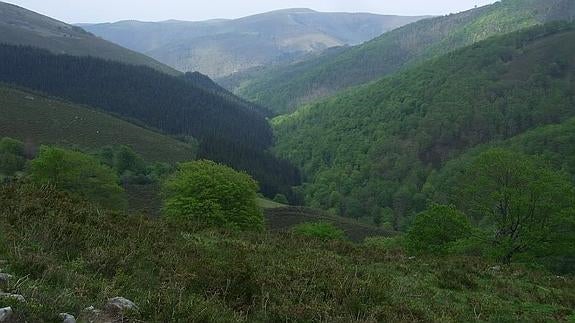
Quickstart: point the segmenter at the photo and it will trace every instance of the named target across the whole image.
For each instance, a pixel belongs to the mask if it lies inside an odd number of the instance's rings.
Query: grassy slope
[[[50,18],[11,4],[0,2],[0,43],[30,46],[42,48],[58,54],[67,54],[77,56],[91,56],[136,65],[145,65],[175,76],[181,74],[170,67],[142,54],[127,49],[97,37],[81,29]]]
[[[544,28],[539,28],[537,32],[533,30],[493,39],[461,50],[408,71],[306,108],[291,116],[278,119],[276,123],[278,138],[277,150],[280,156],[290,160],[304,169],[310,184],[305,186],[308,200],[315,207],[346,209],[349,204],[340,202],[345,198],[357,202],[356,212],[363,213],[373,212],[372,207],[392,207],[401,214],[425,204],[425,198],[419,194],[426,177],[435,169],[439,168],[448,160],[477,145],[508,138],[541,125],[560,122],[573,115],[573,85],[575,42],[575,31],[571,30],[531,39],[531,33],[538,34]],[[308,138],[321,138],[312,141]]]
[[[545,22],[560,19],[573,19],[575,15],[575,2],[568,0],[505,0],[492,5],[452,15],[420,21],[395,30],[362,45],[339,51],[333,52],[299,63],[263,71],[254,75],[247,74],[248,80],[236,80],[236,93],[246,98],[267,106],[279,113],[287,113],[304,103],[333,94],[340,90],[377,79],[420,61],[432,58],[487,38]]]
[[[132,319],[153,322],[255,322],[288,321],[361,322],[463,322],[480,321],[503,322],[565,321],[574,318],[575,298],[575,280],[569,276],[561,277],[515,265],[491,270],[493,264],[473,257],[443,258],[409,257],[402,250],[369,244],[354,244],[347,242],[323,242],[295,237],[289,234],[245,233],[181,230],[160,221],[98,211],[45,188],[41,191],[31,188],[0,187],[0,222],[0,259],[8,261],[2,267],[15,277],[6,290],[26,296],[26,304],[2,300],[1,306],[12,305],[17,320],[30,322],[57,321],[58,312],[67,312],[78,316],[83,308],[93,305],[100,309],[109,297],[124,296],[136,302],[140,312],[129,315]]]
[[[35,145],[44,144],[52,144],[64,146],[74,146],[89,149],[95,149],[108,145],[129,145],[145,158],[150,161],[178,162],[193,159],[195,155],[195,147],[103,113],[92,110],[86,107],[72,104],[31,93],[0,86],[0,136],[12,137]]]

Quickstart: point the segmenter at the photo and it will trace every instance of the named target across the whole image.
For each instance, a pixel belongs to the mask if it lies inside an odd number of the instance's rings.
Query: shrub
[[[286,205],[290,203],[289,202],[287,198],[284,194],[276,194],[276,195],[273,200],[275,202]]]
[[[316,223],[303,223],[298,225],[293,228],[293,232],[298,235],[316,238],[323,240],[340,240],[345,238],[345,234],[344,231],[334,226],[333,224],[325,222],[318,222]]]
[[[417,215],[406,236],[406,242],[408,250],[415,253],[432,253],[437,254],[446,253],[449,247],[458,240],[469,236],[471,232],[471,226],[464,214],[456,210],[453,206],[439,205],[432,205],[429,209]]]
[[[71,193],[89,201],[96,203],[101,206],[112,209],[123,209],[127,207],[127,202],[124,191],[118,184],[119,180],[112,169],[101,164],[93,157],[79,152],[56,148],[48,147],[42,147],[39,156],[30,163],[29,174],[29,179],[34,183],[42,185],[47,184],[54,185],[57,189]]]
[[[177,171],[167,179],[163,186],[165,198],[164,205],[164,215],[171,219],[203,225],[242,229],[263,229],[263,215],[256,201],[258,185],[249,175],[234,170],[226,166],[210,161],[198,161],[180,164]]]
[[[12,176],[16,173],[23,170],[25,166],[26,161],[24,157],[24,145],[22,142],[9,138],[5,137],[0,140],[0,175],[8,176]]]

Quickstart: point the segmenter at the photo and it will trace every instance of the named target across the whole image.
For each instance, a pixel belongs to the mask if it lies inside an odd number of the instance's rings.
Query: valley
[[[365,3],[290,1],[281,5],[248,0],[240,7],[228,2],[188,3],[178,0],[147,4],[126,0],[111,7],[103,2],[20,6],[24,1],[0,2],[0,323],[33,322],[474,322],[572,322],[575,316],[575,2],[571,0],[505,0],[468,5],[467,10],[455,12],[449,1],[416,2],[416,8],[397,0],[367,8]],[[298,7],[307,2],[313,9]]]

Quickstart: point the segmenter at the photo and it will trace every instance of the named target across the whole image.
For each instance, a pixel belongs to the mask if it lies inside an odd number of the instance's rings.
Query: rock
[[[10,280],[14,277],[12,275],[4,273],[0,273],[0,284],[7,284],[9,280]]]
[[[13,314],[13,311],[11,307],[0,308],[0,322],[8,322],[11,318]]]
[[[15,299],[20,302],[24,302],[26,301],[24,297],[23,296],[18,294],[4,293],[0,293],[0,298],[11,298]]]
[[[412,256],[408,257],[408,260],[414,260],[417,258],[415,256]]]
[[[492,271],[497,272],[501,270],[501,266],[497,266],[499,265],[491,267],[490,266],[489,271]]]
[[[60,313],[59,316],[63,323],[76,323],[76,320],[74,316],[70,314],[66,313]]]
[[[126,310],[131,311],[138,310],[138,308],[135,303],[125,298],[121,297],[116,297],[108,300],[108,302],[106,306],[106,309],[113,312],[122,312]]]

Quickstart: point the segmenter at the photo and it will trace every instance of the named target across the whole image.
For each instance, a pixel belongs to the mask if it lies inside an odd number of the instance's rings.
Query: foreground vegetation
[[[494,263],[473,257],[432,258],[425,256],[410,258],[403,250],[376,238],[361,245],[339,240],[322,241],[290,234],[243,233],[218,230],[180,229],[163,221],[100,210],[47,187],[9,185],[0,189],[1,258],[8,261],[7,270],[21,279],[9,286],[10,291],[23,294],[27,299],[26,303],[10,302],[20,319],[31,321],[56,321],[58,313],[65,311],[76,314],[89,305],[101,306],[108,297],[125,296],[136,302],[140,311],[130,314],[132,319],[151,321],[262,321],[304,320],[343,321],[545,321],[566,320],[575,313],[575,280],[516,265],[495,268]]]

